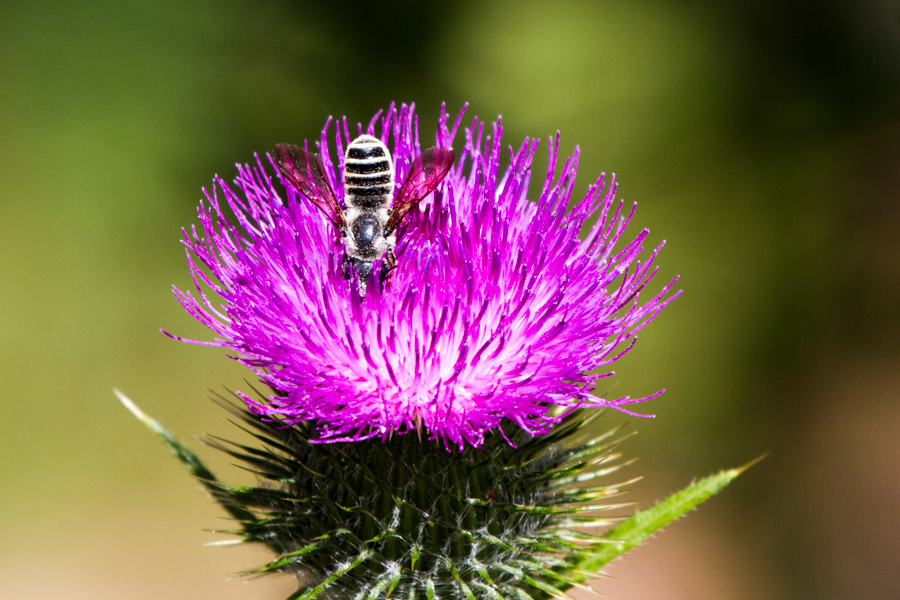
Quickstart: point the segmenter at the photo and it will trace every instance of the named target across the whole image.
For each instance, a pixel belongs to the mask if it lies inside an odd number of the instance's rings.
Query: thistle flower
[[[558,139],[551,141],[549,167],[540,192],[529,201],[528,184],[537,142],[526,139],[501,173],[501,125],[484,136],[484,123],[473,121],[458,159],[436,190],[421,200],[397,229],[396,265],[362,263],[361,272],[345,272],[344,247],[334,225],[291,185],[285,186],[272,160],[241,166],[233,187],[218,178],[200,208],[200,226],[184,236],[197,293],[175,291],[185,308],[220,336],[208,345],[227,347],[260,377],[271,393],[237,394],[246,406],[219,399],[261,447],[209,440],[258,477],[257,485],[235,486],[220,482],[191,451],[120,393],[121,401],[151,428],[232,517],[237,541],[266,545],[276,558],[246,573],[291,573],[300,585],[288,600],[425,600],[540,600],[566,597],[565,590],[591,579],[597,570],[727,485],[742,469],[727,470],[698,482],[599,535],[590,529],[610,525],[608,500],[622,492],[624,483],[604,479],[623,465],[610,433],[596,436],[587,425],[602,412],[584,408],[609,407],[628,413],[629,398],[606,400],[592,395],[609,365],[633,346],[636,333],[676,296],[669,286],[642,304],[639,295],[655,272],[653,258],[638,260],[647,232],[620,244],[633,212],[614,200],[615,184],[597,180],[580,200],[572,200],[578,152],[566,161],[556,178]],[[413,110],[404,106],[373,119],[365,131],[392,147],[395,174],[402,182],[421,150]],[[315,174],[340,193],[350,128],[340,123],[331,149],[327,123],[318,146],[322,161]],[[446,150],[459,130],[462,114],[451,127],[442,109],[435,145]],[[204,284],[225,300],[220,309],[202,291]],[[452,153],[440,150],[442,167],[452,164]],[[289,155],[308,158],[305,150],[291,147]]]
[[[614,199],[616,185],[601,175],[581,199],[572,199],[579,151],[565,161],[557,178],[558,138],[550,140],[548,169],[539,193],[529,198],[528,184],[538,141],[526,139],[516,151],[509,147],[509,165],[501,171],[502,129],[499,119],[485,137],[485,124],[475,119],[465,133],[457,161],[437,189],[412,210],[397,232],[397,267],[388,286],[370,284],[363,298],[342,272],[343,249],[338,232],[311,203],[280,177],[270,159],[239,167],[233,187],[218,177],[199,208],[200,228],[192,227],[184,239],[197,292],[174,290],[185,309],[220,336],[205,344],[229,348],[274,391],[263,400],[242,395],[252,411],[294,423],[311,420],[318,427],[314,442],[337,442],[389,437],[414,431],[452,447],[478,446],[507,419],[532,436],[548,432],[566,412],[581,406],[608,406],[631,414],[624,406],[643,399],[603,399],[592,395],[609,365],[632,347],[637,332],[678,294],[669,294],[672,284],[642,304],[639,295],[655,272],[653,262],[659,247],[644,261],[639,260],[647,230],[620,244],[634,211]],[[417,119],[406,105],[375,116],[363,132],[377,136],[391,149],[398,182],[403,180],[420,148]],[[339,196],[344,170],[343,150],[352,140],[346,120],[337,124],[332,148],[328,120],[317,145],[329,185]],[[443,108],[436,134],[437,147],[451,147],[463,117],[462,112],[450,127]],[[226,301],[217,308],[201,289],[201,281]],[[224,203],[235,216],[230,223]]]

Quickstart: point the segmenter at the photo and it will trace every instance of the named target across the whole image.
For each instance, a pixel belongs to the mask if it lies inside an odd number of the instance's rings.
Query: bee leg
[[[345,280],[349,280],[351,276],[351,261],[349,256],[345,253],[343,257],[341,269],[342,275]]]
[[[373,268],[373,262],[345,255],[342,265],[342,273],[345,279],[350,282],[351,290],[354,286],[358,289],[361,298],[365,297],[368,280],[372,274]]]
[[[397,261],[393,251],[389,249],[384,254],[379,275],[379,280],[382,286],[382,290],[386,285],[389,285],[394,272],[397,267]]]

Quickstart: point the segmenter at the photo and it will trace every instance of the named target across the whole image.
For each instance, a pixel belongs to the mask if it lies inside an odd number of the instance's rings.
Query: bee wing
[[[393,204],[391,214],[386,226],[388,232],[394,231],[410,209],[435,189],[448,173],[455,159],[455,154],[452,148],[444,148],[432,147],[419,154],[414,160],[407,176]]]
[[[326,176],[321,157],[318,153],[311,153],[297,146],[288,144],[276,144],[274,151],[274,158],[276,164],[283,175],[296,191],[309,200],[324,213],[327,218],[338,228],[342,229],[345,225],[342,209],[338,203]]]

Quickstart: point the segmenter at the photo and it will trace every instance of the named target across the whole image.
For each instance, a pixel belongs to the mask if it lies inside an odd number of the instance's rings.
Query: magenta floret
[[[321,442],[352,441],[414,431],[450,446],[481,445],[484,435],[509,420],[533,435],[545,433],[561,418],[553,407],[608,406],[634,415],[623,406],[648,398],[604,400],[591,394],[606,367],[632,347],[636,333],[676,296],[671,284],[641,305],[639,295],[657,269],[651,265],[660,248],[641,262],[646,229],[625,244],[618,244],[634,212],[613,199],[617,185],[601,176],[580,200],[571,200],[579,151],[566,160],[556,179],[558,139],[550,141],[549,169],[537,199],[528,200],[528,183],[537,141],[526,139],[517,151],[509,147],[510,165],[500,173],[501,129],[499,120],[485,137],[484,124],[476,119],[465,131],[465,143],[445,181],[411,213],[398,231],[397,268],[388,288],[372,284],[363,300],[342,274],[343,247],[338,232],[313,205],[286,185],[268,160],[240,166],[233,187],[218,177],[199,209],[200,227],[184,233],[197,293],[174,291],[186,310],[220,337],[206,345],[227,347],[276,392],[263,401],[243,396],[251,410],[263,415],[279,415],[289,422],[316,421]],[[420,148],[414,110],[405,106],[373,119],[366,132],[373,135],[380,123],[380,137],[392,151],[399,182]],[[333,189],[340,195],[344,149],[352,138],[346,120],[338,124],[334,147],[329,150],[329,120],[318,144]],[[436,136],[437,146],[451,145],[463,115],[450,128],[443,109]],[[202,290],[206,286],[225,300],[217,308]],[[583,239],[578,236],[588,220],[595,219]],[[231,209],[236,224],[226,218],[223,202]]]

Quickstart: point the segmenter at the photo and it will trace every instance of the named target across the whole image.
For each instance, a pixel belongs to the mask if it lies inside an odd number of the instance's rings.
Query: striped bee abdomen
[[[351,142],[346,151],[344,180],[345,200],[349,206],[364,208],[373,208],[386,207],[390,205],[394,189],[394,171],[390,153],[385,145],[378,139],[369,135],[362,135]]]

